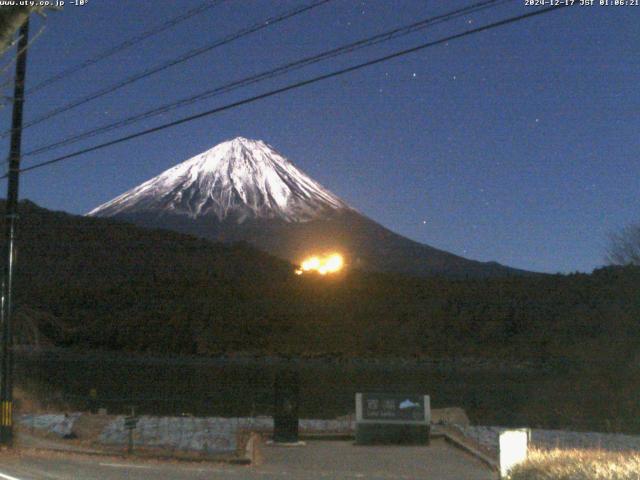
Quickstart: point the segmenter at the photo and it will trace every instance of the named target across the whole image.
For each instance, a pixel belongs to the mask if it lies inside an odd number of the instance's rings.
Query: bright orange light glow
[[[344,261],[342,255],[334,253],[322,256],[316,255],[306,258],[301,264],[300,268],[295,270],[296,275],[300,275],[307,272],[316,272],[322,275],[324,275],[338,272],[344,267]]]

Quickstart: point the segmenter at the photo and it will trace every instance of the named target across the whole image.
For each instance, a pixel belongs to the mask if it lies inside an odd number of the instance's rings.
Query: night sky
[[[473,259],[498,262],[515,267],[546,272],[590,271],[603,264],[609,232],[640,220],[640,6],[577,6],[474,35],[154,134],[22,175],[21,195],[46,208],[80,214],[217,143],[238,136],[264,140],[353,207],[387,227],[414,240]],[[473,3],[468,1],[336,0],[220,48],[24,131],[24,151],[174,100],[396,27]],[[140,71],[291,8],[312,1],[228,0],[204,13],[26,98],[25,121]],[[62,12],[32,18],[31,36],[44,29],[29,50],[27,87],[79,63],[202,2],[193,0],[90,1],[84,7],[67,5]],[[24,159],[24,166],[323,73],[534,9],[517,0],[503,5],[215,98],[53,152]],[[3,131],[9,126],[11,107],[1,109]],[[0,82],[11,82],[13,66],[6,68]],[[3,68],[14,54],[2,57]],[[0,147],[8,152],[6,138]],[[12,95],[6,85],[2,94]]]

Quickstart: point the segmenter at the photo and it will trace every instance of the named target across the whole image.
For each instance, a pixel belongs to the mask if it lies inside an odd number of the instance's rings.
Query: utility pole
[[[29,21],[28,18],[19,30],[20,39],[17,48],[17,54],[12,119],[12,127],[9,160],[8,183],[5,218],[5,241],[3,252],[4,267],[2,273],[2,287],[0,304],[0,332],[1,336],[0,355],[0,445],[11,445],[13,438],[13,376],[12,327],[12,296],[13,278],[15,263],[15,242],[17,218],[19,181],[21,150],[22,124],[28,39]]]

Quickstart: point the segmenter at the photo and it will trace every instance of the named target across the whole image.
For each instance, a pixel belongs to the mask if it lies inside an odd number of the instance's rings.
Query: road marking
[[[151,466],[139,465],[129,464],[107,463],[99,463],[100,467],[101,466],[116,468],[129,468],[148,469],[152,469],[152,467]],[[18,480],[20,479],[15,479]]]
[[[15,477],[1,473],[0,474],[0,478],[1,478],[5,480],[21,480],[16,477]]]

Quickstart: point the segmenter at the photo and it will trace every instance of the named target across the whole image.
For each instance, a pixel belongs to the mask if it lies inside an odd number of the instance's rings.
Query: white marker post
[[[530,437],[530,429],[519,429],[515,430],[507,430],[501,433],[499,437],[499,454],[500,472],[501,478],[506,478],[509,470],[518,464],[523,462],[527,459],[528,451],[528,445]]]

